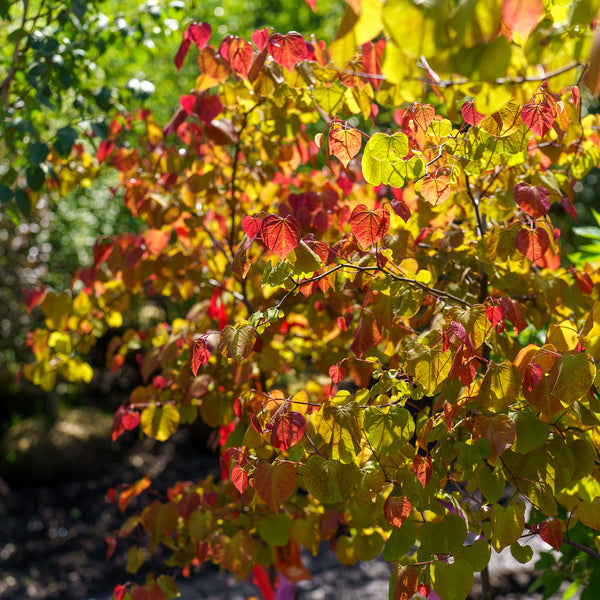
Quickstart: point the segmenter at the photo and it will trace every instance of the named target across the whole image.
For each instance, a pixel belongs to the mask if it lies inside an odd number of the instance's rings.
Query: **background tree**
[[[115,414],[114,437],[135,428],[160,441],[198,418],[219,431],[221,479],[179,484],[129,517],[109,541],[110,553],[129,535],[137,540],[127,550],[128,570],[135,575],[160,545],[170,554],[165,563],[188,571],[208,559],[242,577],[273,564],[283,585],[309,576],[300,559],[299,545],[315,552],[322,541],[330,541],[343,564],[381,556],[395,564],[390,586],[395,599],[435,593],[443,599],[466,598],[479,571],[487,594],[486,572],[490,553],[508,547],[522,563],[531,560],[528,536],[538,535],[572,564],[576,583],[596,581],[600,519],[598,500],[598,269],[586,263],[579,269],[563,260],[551,209],[576,217],[571,188],[600,162],[596,115],[582,115],[579,84],[591,46],[596,7],[590,3],[528,2],[419,3],[395,0],[382,4],[350,3],[332,46],[291,33],[256,30],[251,41],[228,36],[213,47],[208,23],[193,23],[185,32],[174,62],[180,69],[191,51],[200,69],[193,92],[181,95],[180,106],[162,129],[148,109],[114,119],[94,159],[117,168],[127,210],[145,224],[139,231],[96,242],[93,267],[79,270],[70,293],[37,298],[47,324],[30,338],[35,358],[23,374],[48,390],[59,377],[74,381],[90,374],[84,358],[96,338],[121,325],[130,306],[161,305],[164,311],[151,327],[128,329],[110,344],[108,361],[117,371],[130,353],[136,356],[144,382]],[[116,598],[173,597],[177,591],[171,577],[149,575],[115,590]],[[146,479],[108,494],[123,511],[152,484]],[[543,583],[548,594],[566,575],[549,571]],[[52,165],[59,177],[74,166],[57,156]],[[84,150],[75,160],[90,161]]]

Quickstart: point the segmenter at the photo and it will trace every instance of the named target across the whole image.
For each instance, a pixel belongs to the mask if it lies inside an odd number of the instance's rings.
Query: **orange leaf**
[[[248,477],[246,472],[243,468],[238,465],[233,465],[231,473],[231,479],[234,485],[239,492],[243,494],[247,487],[248,481]]]
[[[150,477],[146,476],[133,484],[119,494],[117,504],[122,513],[124,512],[130,502],[134,497],[138,496],[151,485],[151,481]]]
[[[287,35],[277,34],[272,35],[268,42],[268,52],[272,55],[273,59],[287,70],[291,72],[299,60],[303,58],[306,50],[306,43],[300,33],[290,31]]]
[[[433,120],[435,116],[435,110],[433,106],[429,104],[422,105],[421,103],[415,102],[412,109],[413,113],[413,117],[414,121],[418,128],[423,129],[421,130],[426,131],[429,125]]]
[[[418,569],[413,565],[406,565],[402,566],[398,565],[395,574],[395,580],[393,600],[410,600],[416,594],[418,587]]]
[[[542,540],[551,546],[556,550],[559,551],[563,541],[563,535],[561,521],[554,519],[542,522],[539,526],[539,533]]]
[[[276,462],[272,464],[263,461],[259,464],[254,473],[253,480],[253,485],[259,497],[271,508],[278,514],[281,506],[292,494],[296,487],[296,470],[294,465],[288,462]]]
[[[261,222],[261,232],[262,238],[266,246],[278,256],[282,260],[295,248],[297,247],[300,241],[300,234],[296,219],[290,216],[284,218],[274,215],[269,215]]]
[[[329,129],[328,143],[329,153],[334,155],[346,168],[351,160],[359,151],[362,145],[362,135],[358,130],[351,128],[346,128],[336,123]]]
[[[544,229],[538,228],[528,229],[530,228],[523,228],[518,233],[516,239],[516,246],[519,251],[533,262],[535,262],[543,257],[550,245],[548,233]]]
[[[529,34],[536,26],[545,14],[545,12],[542,0],[504,0],[502,7],[502,18],[505,26],[511,33],[515,32],[519,34],[524,41]]]
[[[354,208],[350,217],[350,224],[352,232],[364,249],[382,239],[389,229],[390,219],[389,213],[384,209],[369,210],[366,205],[360,204]]]
[[[198,335],[194,337],[191,352],[191,357],[190,366],[195,378],[200,366],[208,364],[210,357],[210,351],[207,346],[206,337]]]
[[[412,469],[418,479],[424,488],[429,481],[431,477],[432,473],[432,461],[430,457],[424,458],[418,454],[413,461]]]
[[[410,513],[412,506],[410,499],[407,496],[403,495],[395,497],[388,496],[384,504],[383,510],[385,519],[394,527],[400,528]]]
[[[419,191],[425,200],[434,206],[440,205],[450,197],[451,191],[449,178],[444,175],[437,177],[428,177],[423,183]]]

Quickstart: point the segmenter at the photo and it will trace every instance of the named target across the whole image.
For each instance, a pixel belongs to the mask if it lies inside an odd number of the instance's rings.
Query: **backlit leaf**
[[[427,177],[423,182],[419,191],[423,198],[433,206],[437,206],[448,200],[451,194],[450,179],[445,175]]]
[[[542,0],[504,0],[502,4],[502,19],[505,26],[511,32],[518,33],[522,40],[526,40],[529,34],[539,22],[545,14],[544,6]]]
[[[550,244],[549,236],[545,229],[535,228],[522,228],[518,233],[516,239],[516,246],[519,251],[531,261],[535,262],[541,259],[549,248]]]
[[[413,435],[415,430],[415,426],[413,418],[408,410],[399,405],[394,405],[387,408],[380,408],[375,406],[366,408],[364,415],[364,427],[367,438],[373,447],[383,454],[391,455],[400,450],[410,440]]]
[[[298,442],[303,436],[305,431],[306,425],[303,415],[295,411],[290,411],[279,415],[273,427],[271,438],[271,445],[276,448],[285,451]]]
[[[527,214],[534,219],[538,219],[547,213],[550,208],[550,203],[548,190],[542,186],[533,186],[525,182],[519,182],[513,189],[513,195],[520,208]]]
[[[472,126],[477,126],[485,117],[476,110],[474,102],[465,102],[461,108],[461,114],[465,122],[466,122]]]
[[[273,34],[270,38],[267,46],[269,52],[275,61],[281,65],[287,70],[291,72],[295,66],[304,56],[306,49],[306,43],[302,36],[296,32],[290,32],[286,35],[278,34]]]
[[[393,600],[410,600],[416,594],[418,587],[418,571],[416,567],[412,565],[404,565],[398,564],[392,576],[394,583],[394,591]]]
[[[499,364],[490,362],[478,394],[478,401],[480,405],[497,413],[500,412],[512,404],[520,391],[522,378],[520,372],[513,364],[508,361],[504,361]]]
[[[325,503],[334,503],[341,502],[350,496],[360,480],[360,472],[355,463],[343,464],[334,460],[329,460],[317,455],[312,455],[308,460],[304,468],[304,484],[308,492],[319,501]]]
[[[247,487],[248,481],[248,476],[245,470],[241,466],[237,465],[233,465],[231,473],[231,479],[234,485],[239,492],[243,494]]]
[[[126,431],[134,430],[140,422],[140,414],[137,410],[132,410],[121,405],[117,410],[115,414],[112,426],[112,440],[114,441],[122,434]]]
[[[554,120],[553,110],[549,103],[543,101],[539,103],[527,103],[522,108],[521,114],[523,121],[532,132],[540,137],[544,137],[552,127]]]
[[[180,418],[180,413],[172,404],[166,404],[162,406],[154,405],[147,407],[142,411],[141,418],[141,426],[143,431],[146,435],[159,441],[165,441],[178,429]]]
[[[189,26],[187,34],[188,39],[192,42],[201,50],[205,47],[209,40],[211,35],[211,27],[209,23],[204,22],[202,23],[194,23]]]
[[[238,327],[227,325],[221,333],[220,350],[222,355],[235,360],[240,361],[247,357],[251,354],[256,338],[256,331],[251,325],[242,325]]]
[[[494,464],[497,458],[514,444],[516,437],[516,426],[514,421],[509,416],[502,414],[491,417],[480,416],[475,418],[474,423],[473,435],[474,439],[482,438],[487,439],[491,445],[490,463]]]
[[[283,218],[276,215],[269,215],[262,220],[261,227],[261,236],[266,246],[272,251],[282,260],[300,243],[300,232],[295,218],[290,216]]]
[[[423,105],[422,103],[415,102],[412,109],[415,125],[423,131],[426,131],[429,125],[433,120],[435,116],[435,109],[432,105],[428,104]]]
[[[278,514],[282,504],[291,496],[296,487],[296,468],[292,463],[286,462],[278,462],[270,463],[265,461],[261,461],[255,471],[252,480],[252,484],[261,499]]]
[[[330,154],[333,154],[346,168],[352,158],[360,151],[362,144],[362,135],[358,130],[335,123],[329,130],[329,136],[328,145]]]
[[[410,513],[412,506],[410,499],[406,495],[396,496],[389,495],[384,504],[383,511],[384,516],[389,523],[394,527],[398,529],[400,528]]]
[[[511,504],[506,507],[504,507],[499,504],[493,504],[490,515],[490,519],[492,531],[492,544],[495,550],[499,552],[504,548],[509,546],[518,540],[523,533],[525,523],[524,508],[524,504]]]
[[[463,559],[458,559],[452,563],[448,563],[438,560],[434,561],[431,565],[430,570],[431,584],[432,588],[441,600],[465,600],[467,597],[473,585],[473,571],[469,562]]]
[[[247,79],[254,60],[254,50],[251,44],[241,38],[232,36],[227,36],[222,42],[219,48],[219,52],[230,65],[234,71]]]
[[[350,224],[352,232],[363,248],[367,248],[371,245],[381,240],[389,229],[390,219],[389,213],[383,208],[372,210],[368,209],[363,203],[354,208],[350,217]]]
[[[574,402],[580,399],[588,393],[591,388],[596,376],[596,367],[589,356],[584,353],[574,355],[570,354],[563,354],[557,379],[552,390],[552,395],[559,399],[565,406],[572,406]]]

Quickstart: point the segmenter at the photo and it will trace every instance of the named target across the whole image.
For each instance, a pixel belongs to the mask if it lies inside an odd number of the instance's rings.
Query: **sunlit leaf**
[[[283,218],[276,215],[269,215],[262,220],[261,227],[261,236],[266,246],[278,256],[282,260],[300,243],[300,232],[296,220],[292,216]]]
[[[371,210],[362,203],[354,208],[350,217],[350,224],[352,232],[363,248],[366,248],[382,239],[389,229],[390,217],[386,209],[379,209]]]
[[[531,261],[535,262],[542,258],[550,246],[550,240],[548,234],[545,229],[539,228],[523,228],[517,233],[516,246],[519,251]]]
[[[296,32],[290,32],[286,35],[278,34],[273,34],[268,41],[268,50],[272,57],[288,71],[292,71],[297,63],[303,58],[306,50],[306,43],[301,35]]]
[[[227,325],[221,333],[220,350],[222,355],[235,360],[240,361],[247,357],[251,354],[256,338],[256,331],[251,325],[242,325],[238,327]]]
[[[406,495],[398,496],[390,496],[385,501],[383,509],[384,516],[389,523],[394,527],[399,529],[402,525],[410,513],[412,506],[410,499]]]
[[[146,435],[160,441],[165,441],[178,429],[180,418],[180,413],[172,404],[166,404],[161,406],[157,405],[152,405],[144,409],[141,414],[141,425],[142,429]]]
[[[554,120],[554,116],[552,108],[547,102],[543,101],[539,103],[528,103],[523,106],[521,113],[523,120],[527,126],[532,132],[541,137],[544,137],[552,127]]]
[[[357,130],[353,128],[348,128],[336,123],[329,130],[329,137],[328,144],[329,152],[335,156],[346,168],[352,158],[360,151],[362,144],[362,134]]]
[[[296,467],[292,464],[288,462],[276,462],[271,464],[265,461],[261,461],[255,471],[252,480],[252,484],[261,499],[278,514],[282,504],[291,496],[295,489],[296,485]]]
[[[550,208],[550,202],[548,190],[542,186],[533,186],[525,182],[519,182],[513,189],[513,195],[517,203],[522,210],[534,219],[538,219],[546,214]]]

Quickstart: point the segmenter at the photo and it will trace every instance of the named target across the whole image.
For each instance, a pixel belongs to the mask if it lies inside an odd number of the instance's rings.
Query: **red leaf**
[[[122,585],[116,585],[113,591],[113,595],[115,599],[116,600],[123,600],[127,592],[127,590],[126,586]]]
[[[291,72],[299,60],[303,59],[306,49],[306,43],[301,34],[295,32],[291,32],[285,35],[277,34],[272,35],[268,42],[268,52],[272,55],[273,59],[287,70]]]
[[[150,477],[146,476],[128,487],[120,493],[117,504],[122,513],[124,512],[130,502],[133,498],[138,496],[151,485],[151,481]]]
[[[329,375],[332,380],[334,384],[338,384],[345,376],[346,371],[344,367],[337,364],[333,364],[329,369]],[[338,321],[339,324],[339,319],[344,319],[339,316]]]
[[[170,238],[170,231],[163,231],[155,229],[151,229],[144,234],[144,243],[149,253],[155,255],[159,255],[169,242]]]
[[[32,288],[23,290],[25,297],[25,302],[26,310],[29,314],[30,312],[43,301],[46,295],[46,287],[43,285]]]
[[[429,585],[423,584],[419,584],[417,590],[420,595],[426,598],[428,598],[431,592],[431,589]]]
[[[241,224],[243,230],[249,239],[255,239],[261,230],[261,219],[258,217],[254,217],[247,215],[243,217]]]
[[[551,129],[554,121],[554,116],[551,105],[544,101],[543,101],[538,104],[534,103],[528,103],[523,106],[521,113],[522,119],[527,126],[533,133],[542,137]]]
[[[369,210],[365,204],[360,204],[354,208],[350,217],[350,224],[352,232],[364,249],[382,239],[389,229],[390,219],[389,213],[384,209]]]
[[[559,551],[563,541],[563,537],[562,526],[559,520],[551,519],[552,520],[545,521],[539,524],[539,534],[542,540],[558,551]]]
[[[306,425],[303,415],[295,411],[290,411],[279,416],[274,424],[271,437],[271,445],[275,448],[282,450],[287,450],[299,441],[303,436],[305,431]]]
[[[577,211],[572,201],[572,199],[566,196],[561,196],[561,204],[567,213],[577,222]]]
[[[419,455],[416,455],[413,461],[412,469],[418,479],[424,488],[431,478],[432,472],[432,461],[429,456],[425,458]]]
[[[360,317],[351,347],[351,350],[360,358],[373,346],[381,340],[381,333],[378,328],[372,313],[368,311],[363,310]]]
[[[174,63],[178,71],[180,70],[191,45],[190,41],[186,36],[187,32],[184,32],[184,37],[180,45],[174,58]]]
[[[94,244],[93,248],[94,266],[97,267],[105,261],[111,253],[115,243],[111,240],[106,238],[98,238]]]
[[[243,494],[247,487],[248,481],[248,477],[246,471],[242,467],[238,465],[233,465],[231,473],[231,479],[234,485],[239,492]]]
[[[500,298],[500,304],[504,312],[504,315],[513,326],[517,334],[527,328],[527,324],[517,303],[513,299],[506,297]]]
[[[309,7],[310,7],[313,12],[316,12],[316,0],[305,0],[305,1]]]
[[[112,440],[114,441],[126,431],[132,430],[137,427],[140,421],[140,413],[127,407],[120,406],[117,410],[114,417],[112,427]]]
[[[105,541],[107,545],[105,560],[107,563],[113,555],[116,549],[117,545],[117,539],[112,536],[106,536]]]
[[[524,228],[518,232],[516,239],[516,246],[519,251],[533,262],[535,262],[543,257],[546,251],[548,250],[550,243],[549,237],[545,229],[537,228],[530,229]]]
[[[232,36],[227,36],[220,45],[219,52],[230,65],[234,71],[245,78],[248,78],[254,59],[254,50],[251,44],[241,38]]]
[[[99,145],[96,157],[99,163],[101,163],[114,151],[115,145],[113,141],[107,140],[103,140]]]
[[[264,567],[260,565],[255,565],[253,568],[253,574],[252,583],[258,587],[263,597],[263,600],[275,600],[275,593],[268,574]]]
[[[196,102],[196,94],[188,94],[180,96],[180,104],[187,114],[191,114],[194,110]]]
[[[197,23],[190,25],[187,34],[188,34],[188,39],[192,42],[201,50],[205,47],[211,35],[211,26],[207,23],[202,23],[200,24]]]
[[[351,159],[358,154],[362,145],[362,135],[358,130],[335,123],[329,128],[328,143],[328,147],[329,153],[334,155],[346,168]]]
[[[274,215],[269,215],[261,222],[261,236],[266,246],[272,251],[282,260],[295,248],[297,247],[300,241],[300,234],[297,222],[295,218],[290,216],[284,218]]]
[[[503,321],[504,312],[501,306],[496,305],[492,306],[486,306],[486,316],[488,320],[492,325],[494,327]]]
[[[545,12],[542,0],[504,0],[502,7],[502,19],[505,26],[511,33],[517,32],[524,41],[536,26],[545,14]]]
[[[548,190],[542,186],[533,186],[525,182],[520,182],[513,188],[513,195],[520,208],[533,219],[537,219],[546,214],[550,208],[550,203]]]
[[[209,124],[223,111],[223,106],[217,94],[213,95],[203,96],[197,99],[194,111],[198,116],[199,119],[205,123]]]
[[[477,126],[480,121],[484,119],[484,115],[481,114],[475,109],[474,102],[465,102],[461,109],[461,114],[465,122],[472,126]]]
[[[581,98],[580,91],[578,86],[574,86],[571,88],[571,92],[572,98],[575,108],[578,108],[580,103]]]
[[[526,392],[532,392],[534,388],[538,385],[541,380],[543,374],[541,366],[535,362],[530,362],[526,367],[525,372],[523,376],[523,386]]]
[[[251,37],[252,41],[261,52],[264,49],[269,39],[269,33],[268,28],[265,28],[261,30],[255,30]]]
[[[193,346],[192,344],[190,366],[195,378],[197,375],[198,370],[201,365],[208,365],[210,357],[210,350],[208,349],[205,336],[196,335],[193,340]]]
[[[592,293],[594,284],[591,278],[588,273],[582,272],[578,272],[574,267],[570,267],[569,271],[573,276],[578,287],[583,293],[589,295]]]
[[[411,510],[412,505],[410,500],[406,495],[396,496],[397,497],[388,496],[384,504],[383,510],[385,519],[394,527],[399,529],[408,516]]]

